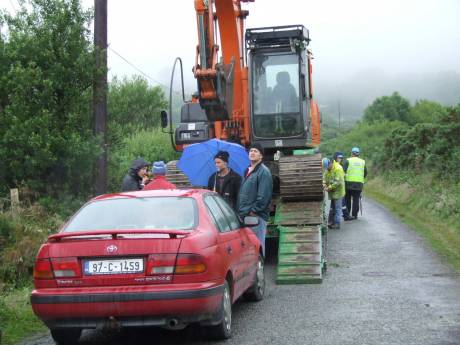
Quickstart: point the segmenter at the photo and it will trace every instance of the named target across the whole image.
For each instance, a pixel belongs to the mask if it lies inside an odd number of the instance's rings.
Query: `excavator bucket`
[[[216,73],[214,78],[206,79],[198,81],[198,87],[200,94],[206,92],[206,85],[209,83],[213,84],[213,88],[215,91],[216,97],[211,98],[200,96],[200,105],[205,111],[209,121],[222,121],[231,119],[233,108],[233,90],[234,68],[234,63],[233,60],[231,64],[216,64]]]

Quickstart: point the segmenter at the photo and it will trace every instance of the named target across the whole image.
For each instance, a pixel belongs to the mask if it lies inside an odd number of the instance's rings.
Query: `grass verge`
[[[366,183],[365,194],[379,202],[413,229],[424,237],[428,243],[441,258],[445,262],[451,266],[456,272],[460,272],[460,228],[457,214],[447,215],[443,213],[444,209],[437,211],[434,205],[438,204],[439,192],[433,192],[432,186],[427,186],[422,183],[412,186],[394,179],[393,182],[388,178],[378,177]]]
[[[2,345],[11,345],[16,344],[26,337],[39,332],[43,332],[47,329],[42,322],[36,317],[32,310],[30,302],[30,297],[31,287],[26,287],[24,288],[0,294],[0,314],[1,342]]]

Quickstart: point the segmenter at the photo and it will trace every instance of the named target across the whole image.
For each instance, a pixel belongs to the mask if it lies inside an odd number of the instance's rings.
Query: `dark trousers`
[[[352,217],[356,217],[358,216],[359,208],[359,204],[361,192],[360,190],[353,190],[347,189],[346,192],[345,199],[346,205],[348,212]]]
[[[331,200],[330,209],[328,217],[328,224],[331,225],[336,225],[340,226],[340,220],[342,216],[342,198],[338,198],[340,199]]]
[[[346,206],[346,199],[344,196],[342,199],[342,214],[344,219],[348,219],[350,216],[349,212]]]

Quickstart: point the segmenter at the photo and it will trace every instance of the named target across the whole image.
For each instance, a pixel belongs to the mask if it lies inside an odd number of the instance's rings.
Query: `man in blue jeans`
[[[340,164],[341,165],[343,169],[344,160],[343,162],[344,155],[343,152],[339,151],[338,151],[334,153],[334,161]],[[348,220],[352,218],[350,218],[348,210],[346,206],[345,197],[343,197],[342,200],[342,215],[344,219],[344,220]]]
[[[269,218],[269,209],[271,201],[273,188],[272,176],[268,168],[262,162],[264,152],[263,148],[260,144],[256,143],[250,146],[249,153],[250,166],[245,171],[238,196],[237,205],[237,212],[240,217],[251,216],[257,216],[259,220],[259,224],[252,229],[260,241],[262,246],[263,256],[265,256],[265,238],[267,226],[267,222]]]
[[[325,158],[322,160],[324,173],[323,174],[323,186],[324,190],[328,193],[331,204],[330,209],[328,220],[329,228],[334,229],[340,229],[340,225],[342,213],[342,199],[345,195],[345,191],[344,174],[343,170],[339,163],[331,159]]]

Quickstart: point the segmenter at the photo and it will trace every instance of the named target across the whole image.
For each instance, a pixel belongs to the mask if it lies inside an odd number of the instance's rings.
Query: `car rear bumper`
[[[37,289],[32,292],[31,301],[35,314],[43,320],[49,328],[66,327],[95,328],[99,326],[114,325],[123,327],[130,326],[168,326],[172,320],[180,324],[194,322],[214,324],[220,321],[220,310],[223,288],[222,282],[209,282],[205,283],[185,284],[168,284],[153,286],[124,286],[100,288],[67,288]]]

